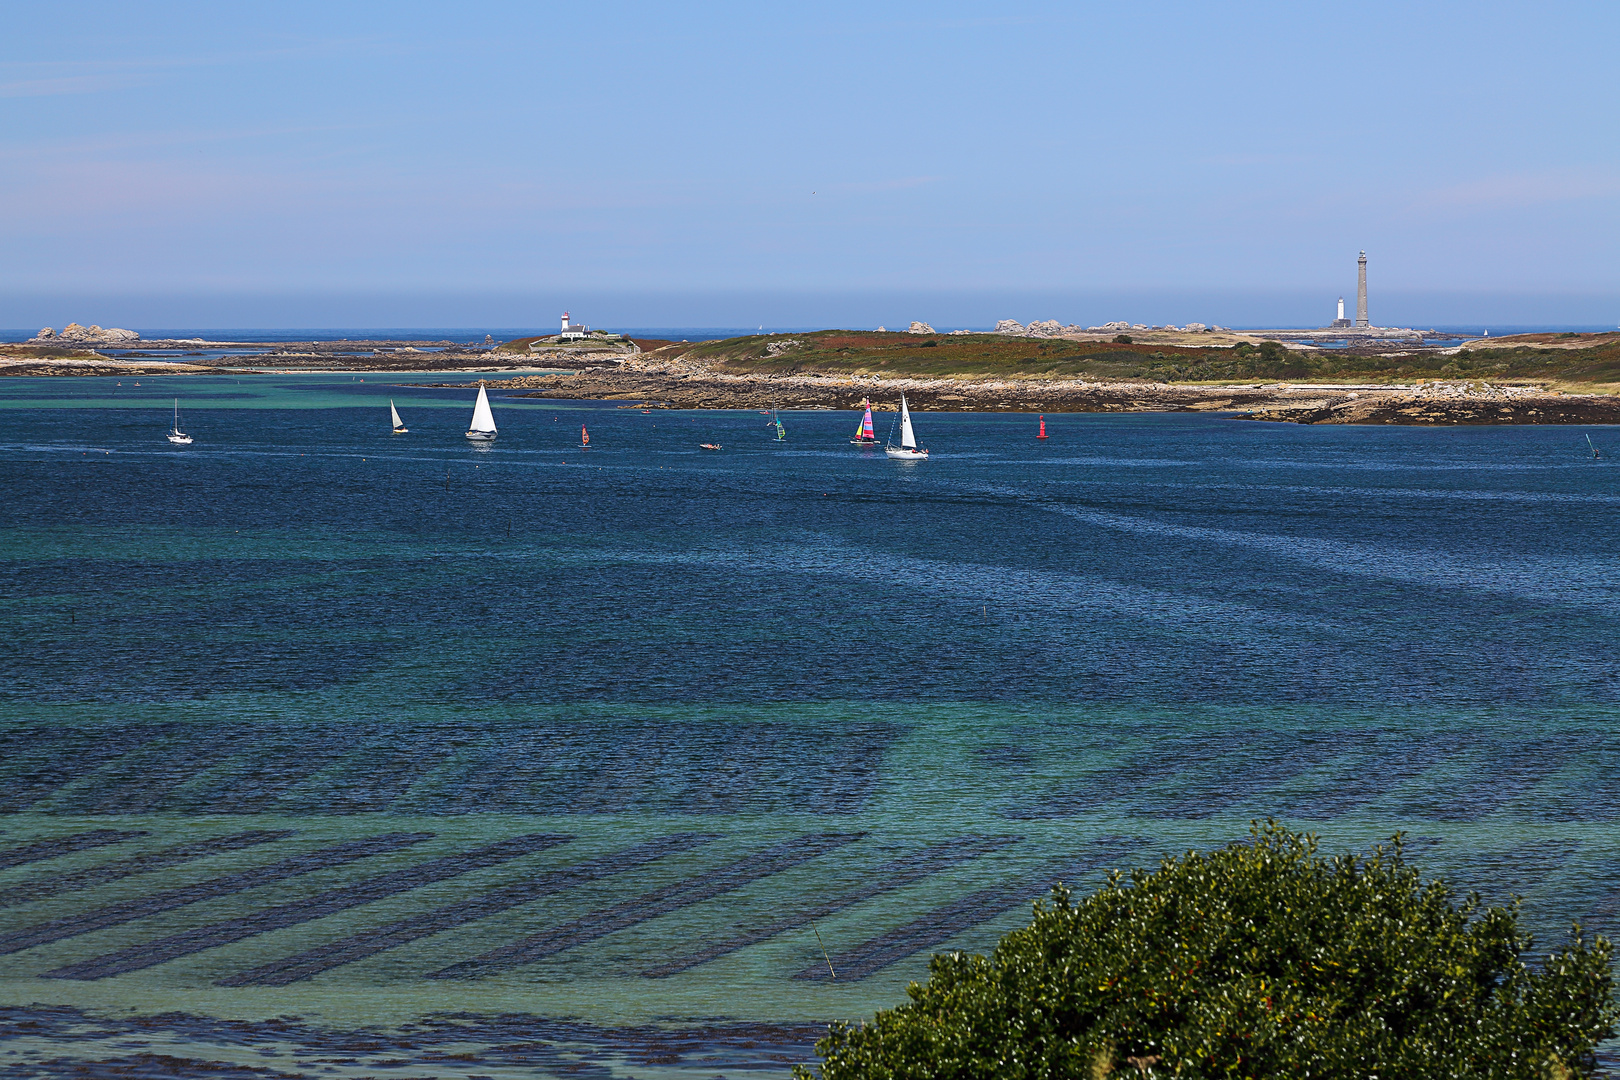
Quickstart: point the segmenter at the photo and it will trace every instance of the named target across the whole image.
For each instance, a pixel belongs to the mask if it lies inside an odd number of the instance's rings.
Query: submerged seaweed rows
[[[825,1025],[801,1023],[711,1023],[678,1028],[654,1025],[610,1027],[529,1015],[438,1015],[395,1029],[334,1030],[286,1018],[258,1021],[231,1020],[177,1013],[119,1018],[93,1017],[70,1007],[37,1006],[0,1008],[0,1037],[31,1037],[51,1045],[51,1059],[32,1069],[16,1069],[17,1076],[195,1076],[261,1080],[274,1075],[368,1077],[399,1069],[401,1054],[444,1066],[458,1074],[513,1068],[523,1077],[554,1071],[587,1080],[612,1080],[625,1074],[609,1065],[622,1062],[636,1066],[681,1065],[702,1069],[702,1074],[782,1070],[808,1059],[813,1042],[826,1032]],[[273,1069],[245,1069],[207,1058],[208,1054],[242,1048]],[[133,1046],[149,1046],[162,1040],[190,1051],[183,1061],[130,1052]]]
[[[859,811],[881,777],[884,754],[906,730],[902,725],[860,721],[820,721],[813,733],[800,725],[768,721],[736,723],[616,718],[611,722],[385,726],[374,724],[109,724],[62,728],[12,728],[0,733],[0,812],[30,811],[76,816],[158,813],[203,814],[513,813],[541,815],[596,813],[707,814],[772,811],[834,815]],[[1044,821],[1107,809],[1150,818],[1208,819],[1240,803],[1263,802],[1263,812],[1285,819],[1329,820],[1379,803],[1393,817],[1470,823],[1510,805],[1537,821],[1596,821],[1620,817],[1620,779],[1606,732],[1581,730],[1518,738],[1484,733],[1301,729],[1295,730],[1053,731],[1044,746],[985,745],[975,750],[986,771],[1008,787],[1002,817]],[[1042,754],[1074,762],[1098,754],[1104,759],[1087,770],[1042,781]]]
[[[896,725],[856,722],[824,724],[812,739],[797,725],[767,722],[736,725],[627,719],[612,724],[422,725],[400,729],[371,724],[146,724],[13,728],[0,735],[0,813],[27,809],[74,816],[150,813],[333,814],[394,811],[424,814],[509,813],[729,813],[790,803],[801,812],[836,814],[856,810],[878,776],[882,754],[903,730]]]
[[[530,833],[365,878],[308,897],[183,930],[41,973],[46,978],[89,980],[109,978],[303,923],[570,844],[573,836]],[[550,870],[518,869],[519,880],[217,980],[219,986],[288,985],[391,949],[602,878],[635,870],[668,856],[696,849],[720,838],[718,834],[677,833]],[[539,961],[659,917],[686,909],[805,864],[865,839],[862,833],[807,833],[784,840],[429,973],[428,977],[446,979],[480,978]],[[11,954],[296,877],[409,848],[433,837],[426,833],[395,833],[331,845],[264,865],[0,933],[0,954]],[[693,953],[643,971],[645,977],[667,976],[710,961],[1019,842],[1019,837],[966,836],[927,845],[873,869],[858,886],[827,897],[801,899],[793,910],[702,944]],[[975,894],[838,957],[856,980],[998,915],[1050,887],[1045,873]],[[154,852],[178,866],[181,854],[196,856],[281,840],[240,833]],[[1141,845],[1139,840],[1098,842],[1086,858],[1063,867],[1078,874]],[[34,887],[43,895],[71,875],[46,875],[17,888]],[[96,834],[83,833],[61,838],[66,846]],[[138,857],[110,862],[109,868],[134,866]],[[23,848],[0,851],[1,859]]]
[[[234,894],[315,871],[330,868],[399,849],[433,838],[430,833],[396,833],[343,843],[288,858],[272,864],[109,905],[81,915],[68,916],[0,933],[0,955],[13,953],[90,932],[116,926],[204,901]]]

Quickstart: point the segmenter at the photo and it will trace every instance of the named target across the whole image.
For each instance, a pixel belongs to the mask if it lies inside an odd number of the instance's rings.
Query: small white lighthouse
[[[1342,296],[1338,299],[1337,320],[1341,322],[1345,320],[1344,301]],[[565,328],[567,315],[564,316]]]
[[[592,334],[588,328],[582,324],[571,324],[569,312],[564,312],[561,318],[561,330],[558,339],[563,342],[583,340]]]
[[[561,331],[565,333],[570,330],[570,316],[568,312],[564,312],[561,317]],[[1342,316],[1342,298],[1341,300],[1341,318]]]
[[[1341,295],[1338,300],[1337,315],[1336,319],[1331,324],[1331,328],[1346,328],[1350,326],[1350,322],[1345,318],[1345,304],[1344,299]]]

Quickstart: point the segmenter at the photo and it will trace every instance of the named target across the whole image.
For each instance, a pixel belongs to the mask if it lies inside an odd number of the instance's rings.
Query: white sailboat
[[[497,435],[496,427],[489,404],[484,384],[481,379],[473,417],[470,429],[465,433],[467,439],[479,441],[493,441]]]
[[[391,398],[390,400],[390,408],[392,424],[392,429],[394,434],[403,434],[408,432]]]
[[[928,459],[928,450],[918,447],[913,428],[906,399],[903,394],[900,415],[901,441],[898,447],[891,443],[885,446],[887,456],[893,458],[911,460]]]
[[[171,432],[166,436],[169,442],[180,445],[190,445],[194,442],[191,436],[181,431],[178,421],[178,402],[175,398],[174,409],[174,422]]]

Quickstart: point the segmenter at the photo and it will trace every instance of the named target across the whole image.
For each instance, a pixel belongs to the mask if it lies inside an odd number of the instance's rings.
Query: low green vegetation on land
[[[1400,837],[1366,858],[1318,856],[1315,839],[1268,823],[1244,843],[1164,861],[1156,871],[1113,876],[1100,891],[1078,902],[1060,886],[1049,903],[1037,904],[1032,925],[1007,934],[989,956],[936,955],[928,981],[908,988],[909,1001],[866,1024],[836,1024],[817,1046],[824,1080],[1119,1077],[1244,1078],[1543,1078],[1559,1080],[1593,1075],[1595,1044],[1615,1034],[1611,944],[1572,931],[1570,940],[1536,969],[1522,961],[1533,943],[1518,929],[1518,906],[1484,908],[1475,896],[1459,898],[1441,881],[1425,881],[1402,857]],[[811,1080],[815,1073],[801,1066],[796,1080]]]
[[[0,354],[10,359],[99,359],[98,354],[90,349],[66,345],[48,346],[20,345],[0,345]]]
[[[688,357],[716,362],[736,372],[781,373],[866,374],[927,377],[1035,377],[1188,382],[1311,381],[1398,382],[1421,378],[1476,380],[1548,380],[1620,384],[1620,341],[1610,336],[1599,337],[1590,348],[1539,348],[1532,344],[1505,343],[1505,347],[1467,350],[1454,354],[1418,352],[1402,356],[1371,356],[1327,350],[1298,351],[1273,342],[1201,348],[1132,343],[1013,337],[992,334],[924,335],[829,330],[789,335],[759,335],[702,343],[682,350]]]

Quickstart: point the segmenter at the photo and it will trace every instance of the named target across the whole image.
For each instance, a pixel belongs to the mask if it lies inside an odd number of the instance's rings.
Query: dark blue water
[[[488,448],[464,440],[471,394],[328,376],[10,381],[0,387],[1,847],[119,830],[144,833],[0,871],[0,894],[70,870],[103,875],[70,896],[0,909],[0,928],[71,916],[355,839],[410,832],[408,847],[0,955],[0,990],[11,1003],[238,1018],[298,1015],[326,1030],[416,1023],[442,1009],[446,972],[465,1012],[585,1025],[546,1037],[580,1061],[625,1061],[648,1024],[686,1033],[668,1069],[711,1068],[741,1023],[773,1025],[792,1060],[811,1024],[893,1003],[936,948],[986,948],[1054,877],[1093,883],[1106,868],[1244,835],[1251,818],[1275,815],[1342,850],[1407,830],[1421,865],[1496,899],[1525,895],[1528,922],[1550,945],[1567,919],[1620,923],[1617,550],[1620,473],[1573,428],[1310,428],[1195,415],[1049,416],[1045,445],[1025,415],[919,414],[931,461],[909,465],[849,445],[854,413],[784,413],[789,439],[776,444],[763,415],[639,410],[494,395],[500,438]],[[287,836],[105,881],[115,861],[247,830]],[[594,859],[608,869],[475,919],[470,899]],[[430,861],[536,833],[565,839],[465,875],[433,879]],[[320,891],[402,868],[409,888],[342,908]],[[291,903],[303,914],[221,944],[207,927]],[[199,1018],[162,1035],[214,1061],[226,1053]],[[193,935],[145,968],[117,958],[175,934]],[[368,938],[405,917],[427,928],[372,953]],[[177,392],[193,447],[163,442]],[[86,982],[50,974],[67,969],[113,972]],[[411,433],[389,434],[391,396]],[[828,957],[847,977],[817,981]],[[781,1072],[752,1058],[730,1070]]]

